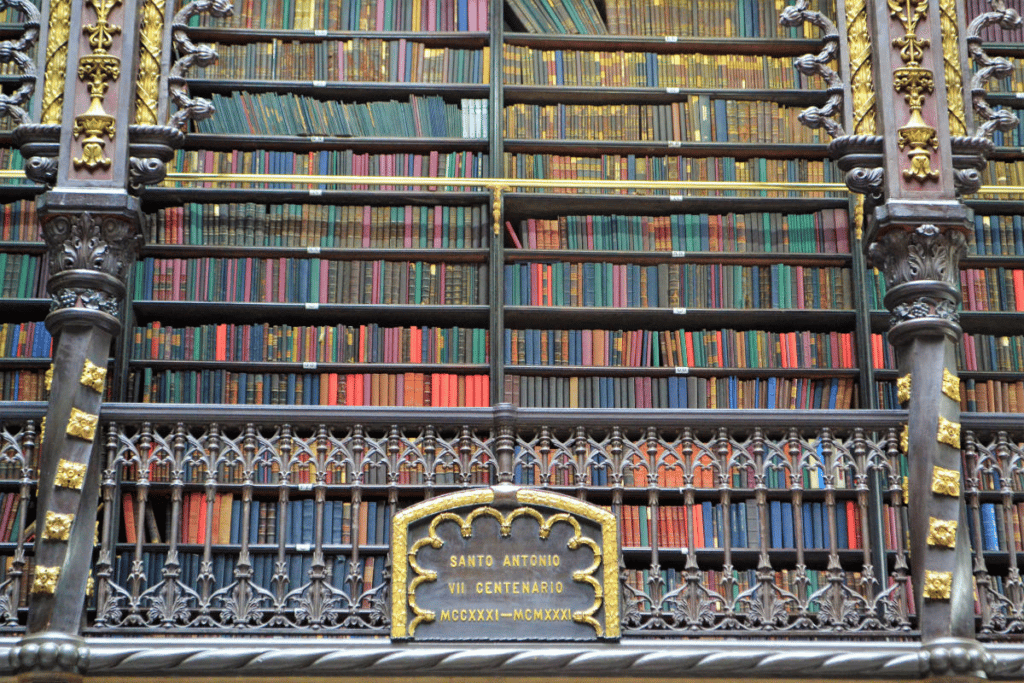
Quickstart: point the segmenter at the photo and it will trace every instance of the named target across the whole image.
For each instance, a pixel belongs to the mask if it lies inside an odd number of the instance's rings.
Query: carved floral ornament
[[[959,288],[959,260],[967,251],[966,238],[961,231],[954,229],[940,230],[936,225],[926,224],[912,229],[898,229],[889,231],[870,244],[868,252],[870,264],[882,271],[888,289],[907,282],[926,280],[939,281]]]
[[[87,110],[76,117],[72,131],[76,139],[84,136],[81,157],[72,159],[75,169],[85,168],[91,171],[101,168],[109,168],[112,160],[105,155],[105,139],[113,139],[116,132],[115,118],[106,112],[103,105],[103,99],[109,87],[108,82],[118,80],[120,76],[120,58],[108,53],[113,41],[113,37],[121,32],[121,27],[108,21],[110,13],[122,0],[87,0],[97,15],[96,23],[83,25],[83,32],[87,34],[92,53],[79,58],[78,77],[89,86],[90,104]]]
[[[50,276],[66,270],[80,269],[97,271],[124,280],[141,244],[142,237],[134,232],[134,228],[127,220],[114,216],[94,216],[87,211],[76,216],[58,215],[44,223],[43,230],[48,247]]]
[[[903,171],[904,178],[921,181],[936,180],[940,171],[931,169],[931,152],[938,148],[937,130],[924,120],[921,113],[926,96],[934,93],[934,74],[930,69],[922,68],[920,64],[931,41],[917,36],[916,31],[927,14],[929,0],[888,0],[890,16],[903,26],[904,35],[893,39],[892,44],[899,49],[901,58],[906,66],[894,71],[893,88],[904,96],[911,113],[906,124],[898,130],[897,141],[900,149],[906,149],[910,162],[910,168]]]

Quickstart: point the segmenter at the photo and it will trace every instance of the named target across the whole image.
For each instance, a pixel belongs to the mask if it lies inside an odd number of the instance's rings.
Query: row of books
[[[242,543],[244,500],[233,492],[217,492],[209,501],[205,492],[184,492],[182,500],[179,542],[186,544],[205,544],[207,540],[214,545]],[[316,501],[311,498],[285,501],[250,500],[248,514],[248,544],[276,544],[281,542],[289,546],[309,546],[315,542],[316,518]],[[387,545],[390,541],[391,507],[385,502],[363,501],[354,507],[351,502],[326,500],[321,511],[322,544],[327,545],[353,544],[353,522],[359,527],[356,539],[361,547],[368,545]],[[139,524],[137,508],[132,493],[123,493],[125,541],[136,543]],[[145,539],[151,543],[161,543],[159,536]],[[165,528],[164,539],[169,536],[170,528]]]
[[[490,73],[490,46],[477,49],[431,46],[423,42],[404,38],[390,40],[379,38],[356,37],[349,40],[289,41],[276,38],[269,42],[217,45],[218,61],[201,71],[204,78],[219,79],[277,80],[339,82],[452,83],[488,84]]]
[[[1017,372],[1024,371],[1024,336],[1001,336],[964,333],[961,344],[956,346],[959,368],[968,371],[984,371]]]
[[[994,268],[962,268],[959,275],[964,309],[972,311],[1024,311],[1024,270],[1002,267]],[[869,271],[868,284],[869,305],[876,309],[882,308],[886,289],[884,278],[876,271]]]
[[[490,405],[489,377],[485,375],[457,375],[446,373],[297,373],[253,373],[218,370],[186,371],[154,371],[149,367],[135,373],[135,394],[131,400],[146,403],[179,403],[277,405],[409,406],[430,407],[486,407]]]
[[[609,250],[694,252],[709,251],[812,253],[850,253],[848,216],[844,209],[828,209],[812,214],[792,214],[759,212],[720,214],[674,214],[667,216],[597,215],[560,216],[556,219],[525,219],[519,222],[516,238],[523,247],[531,249],[576,250]]]
[[[135,269],[134,295],[136,299],[168,301],[216,301],[345,304],[417,305],[421,304],[470,305],[488,303],[487,265],[391,261],[333,261],[317,258],[221,258],[171,259],[147,257]]]
[[[46,392],[43,377],[44,369],[37,370],[0,370],[0,400],[7,401],[37,401],[46,400]]]
[[[1000,380],[990,379],[986,380],[969,378],[961,380],[960,401],[960,409],[965,412],[1000,413],[1006,412],[1018,414],[1024,411],[1024,381]],[[895,382],[876,382],[876,393],[880,407],[886,409],[898,409],[904,406],[899,402]]]
[[[48,279],[48,266],[46,260],[37,255],[0,252],[0,297],[13,299],[24,298],[37,298],[46,297],[46,283]]]
[[[751,368],[855,368],[852,333],[777,332],[754,330],[595,330],[507,329],[505,333],[505,363],[511,365],[598,366],[699,368],[710,367]]]
[[[1017,553],[1023,550],[1021,530],[1024,519],[1024,502],[1011,504],[1007,510],[1002,504],[981,502],[978,506],[978,521],[980,521],[980,538],[983,551],[997,551]],[[967,516],[972,549],[976,547],[977,524],[973,509]]]
[[[976,215],[974,220],[975,230],[974,239],[968,242],[969,252],[984,255],[1011,255],[1024,256],[1024,217],[1018,214],[1013,216],[1001,215],[992,215],[986,216]]]
[[[780,26],[778,17],[788,3],[784,0],[712,0],[700,3],[692,3],[681,0],[666,0],[660,3],[649,3],[642,0],[607,0],[607,27],[610,33],[664,36],[765,37],[804,37],[804,25],[791,28]],[[828,14],[829,7],[818,8]]]
[[[325,556],[328,584],[348,593],[350,587],[345,583],[351,571],[360,578],[361,586],[356,589],[357,594],[382,584],[386,558],[375,556],[360,558],[356,565],[347,554]],[[277,587],[273,583],[279,557],[275,554],[255,553],[249,557],[252,572],[250,581],[277,596]],[[313,559],[311,553],[287,553],[285,557],[283,569],[288,590],[293,590],[309,582]],[[226,587],[235,581],[235,569],[238,559],[236,553],[213,553],[210,569],[212,573],[214,591]],[[167,552],[148,551],[141,554],[142,574],[146,587],[155,586],[164,579],[163,570],[167,561]],[[204,554],[186,552],[177,554],[180,571],[177,582],[195,589],[198,585]],[[121,553],[115,557],[112,582],[126,590],[130,589],[128,581],[131,575],[134,556],[129,553]],[[182,608],[199,607],[185,599]],[[265,604],[268,613],[274,606]],[[365,601],[361,607],[370,607]]]
[[[555,262],[551,263],[514,263],[505,265],[504,298],[506,305],[556,306],[734,308],[831,309],[848,309],[852,307],[852,286],[849,269],[838,267],[793,266],[786,264],[756,265],[665,263],[648,266],[632,264]]]
[[[965,309],[976,311],[1024,311],[1024,269],[997,268],[973,269],[961,269],[960,274],[961,288]]]
[[[707,181],[789,183],[821,183],[842,182],[841,174],[832,163],[809,159],[740,159],[716,157],[694,158],[679,156],[653,157],[631,154],[608,154],[597,157],[549,154],[505,153],[503,167],[504,176],[522,179],[547,179],[573,181],[585,180],[684,181]],[[598,192],[626,194],[632,191],[567,186],[564,190],[556,188],[555,192]],[[672,194],[666,190],[641,190],[639,194]],[[765,194],[778,194],[767,190]]]
[[[199,133],[294,136],[436,138],[452,138],[473,139],[486,137],[488,132],[488,100],[463,98],[456,103],[450,103],[440,96],[424,96],[410,95],[407,103],[394,100],[366,103],[323,100],[292,93],[251,93],[243,91],[225,95],[213,92],[212,99],[218,115],[196,122]]]
[[[150,243],[169,244],[276,247],[367,248],[428,248],[443,249],[486,248],[490,241],[484,206],[371,206],[320,204],[266,204],[256,203],[203,204],[190,202],[180,206],[168,207],[146,215],[146,232]]]
[[[990,160],[986,165],[986,169],[982,171],[985,184],[1012,186],[1019,186],[1024,185],[1024,163],[1013,161]],[[1008,195],[1006,198],[1012,199],[1016,197]],[[997,194],[994,198],[1001,198]]]
[[[1004,483],[1013,493],[1024,492],[1024,471],[1013,458],[1009,451],[997,452],[994,459],[972,450],[968,458],[968,452],[965,448],[961,453],[961,464],[963,472],[968,473],[965,478],[967,494],[976,491],[987,491],[1002,492]]]
[[[0,224],[0,241],[10,241],[33,242],[41,240],[39,221],[36,212],[36,206],[35,201],[21,200],[2,205],[0,209],[2,213],[2,224]]]
[[[816,379],[775,377],[746,379],[734,377],[708,378],[689,376],[655,377],[557,377],[505,376],[504,401],[525,407],[572,408],[740,408],[767,409],[849,409],[857,406],[855,380],[846,378]]]
[[[427,154],[407,153],[383,154],[357,153],[350,150],[324,150],[301,153],[275,150],[239,151],[186,150],[176,154],[172,171],[180,173],[331,175],[482,178],[490,174],[488,155],[482,152],[456,152],[444,153],[433,151]],[[366,185],[354,184],[348,189],[369,189]],[[407,189],[394,186],[380,186],[384,190]],[[216,183],[217,187],[231,186],[230,183]],[[270,186],[286,185],[268,182]],[[427,186],[433,190],[437,186]]]
[[[669,104],[610,104],[606,105],[568,104],[547,105],[515,103],[504,108],[504,123],[507,137],[515,139],[580,140],[626,140],[643,142],[672,141],[807,144],[822,143],[821,131],[799,125],[795,116],[802,110],[763,100],[745,101],[714,99],[707,95],[690,95],[686,100]]]
[[[796,548],[799,539],[803,549],[830,549],[834,533],[837,549],[858,549],[863,546],[859,509],[855,501],[838,501],[835,512],[835,530],[830,524],[826,504],[817,501],[800,504],[802,538],[795,538],[794,507],[790,501],[770,500],[767,505],[769,537],[761,539],[760,508],[755,499],[729,503],[727,522],[723,503],[703,502],[689,506],[658,506],[654,514],[649,506],[622,506],[620,524],[623,547],[650,547],[655,539],[660,549],[688,548],[688,531],[692,528],[694,548],[722,548],[728,543],[730,548],[760,548],[762,543],[773,549]],[[657,515],[657,536],[653,532]]]
[[[23,323],[0,323],[0,357],[25,358],[50,358],[52,348],[52,337],[43,322],[27,322]]]
[[[607,33],[607,28],[594,0],[508,0],[507,6],[529,33],[552,33],[594,35]]]
[[[809,79],[794,68],[791,59],[766,55],[721,55],[666,53],[621,50],[613,51],[575,50],[571,49],[541,50],[526,46],[505,44],[503,65],[504,83],[511,85],[560,85],[594,87],[705,88],[717,89],[728,88],[788,90],[805,89],[810,85]]]
[[[488,355],[487,330],[474,328],[384,327],[374,323],[361,325],[313,326],[220,324],[178,328],[157,321],[135,329],[131,358],[162,360],[199,360],[306,363],[486,363]]]
[[[17,543],[24,522],[21,518],[23,507],[21,503],[21,493],[12,491],[0,493],[0,543]]]
[[[351,31],[415,31],[434,32],[469,31],[482,32],[488,30],[488,0],[413,0],[407,3],[394,0],[341,0],[330,2],[323,0],[240,0],[233,14],[225,18],[214,18],[203,14],[190,18],[190,26],[227,26],[240,28]]]

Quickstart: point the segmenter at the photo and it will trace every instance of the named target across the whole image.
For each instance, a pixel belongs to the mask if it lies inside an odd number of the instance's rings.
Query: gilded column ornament
[[[957,520],[936,519],[935,517],[929,517],[929,531],[927,539],[928,545],[937,547],[954,548],[955,546],[956,532],[958,524]]]
[[[943,369],[942,391],[947,397],[956,402],[959,403],[961,399],[960,388],[960,382],[959,378],[947,369]]]
[[[71,0],[53,0],[50,4],[45,66],[41,124],[61,125],[65,82],[65,75],[69,43],[71,10]]]
[[[965,119],[965,109],[963,97],[963,83],[960,64],[959,37],[956,4],[955,0],[940,0],[940,22],[942,38],[942,47],[946,90],[947,108],[949,116],[949,130],[951,135],[967,135],[967,125]]]
[[[135,124],[154,125],[158,123],[160,64],[164,22],[165,0],[145,0],[141,7],[141,17],[139,41],[140,46],[138,72],[136,88]]]
[[[47,540],[64,541],[68,540],[71,528],[74,518],[74,514],[63,514],[50,511],[46,515],[46,520],[43,532],[43,538]]]
[[[950,598],[952,583],[952,572],[941,572],[926,570],[925,575],[925,584],[923,589],[924,597],[933,600],[949,600]]]
[[[94,440],[96,430],[98,423],[98,415],[89,414],[76,408],[72,408],[66,431],[68,435],[76,437],[90,442]]]
[[[58,464],[54,482],[55,486],[77,490],[82,488],[86,471],[86,463],[77,463],[65,460],[61,460]]]
[[[909,425],[904,425],[901,431],[900,436],[900,450],[904,453],[908,453],[909,441]]]
[[[101,394],[105,384],[107,369],[93,364],[90,360],[86,359],[79,382],[84,386],[88,387]]]
[[[933,180],[939,178],[939,171],[931,169],[931,152],[938,148],[937,130],[924,120],[921,114],[925,97],[934,92],[934,78],[932,70],[919,66],[930,41],[917,36],[916,30],[927,14],[928,0],[888,0],[890,15],[901,23],[905,31],[904,35],[893,39],[893,46],[899,48],[900,57],[906,66],[895,70],[893,84],[896,91],[903,94],[910,111],[910,119],[897,132],[897,138],[900,149],[909,148],[907,154],[911,162],[910,168],[903,171],[904,179],[914,178],[920,181]]]
[[[108,82],[119,80],[121,59],[109,53],[115,35],[121,34],[121,27],[108,22],[110,12],[122,0],[87,0],[97,15],[97,23],[83,25],[83,31],[87,34],[92,53],[79,58],[78,75],[83,82],[87,83],[90,95],[90,104],[87,110],[76,117],[72,131],[76,139],[83,136],[82,157],[71,159],[76,169],[85,168],[91,170],[110,167],[111,159],[105,156],[105,138],[114,139],[116,132],[115,117],[106,112],[103,105],[104,97],[109,87]]]
[[[940,443],[944,443],[954,448],[960,448],[960,436],[961,428],[960,424],[953,422],[942,417],[939,417],[939,424],[936,438]]]
[[[865,0],[852,0],[846,3],[847,32],[850,56],[850,83],[852,96],[853,114],[852,135],[874,135],[876,131],[875,124],[875,98],[872,71],[870,37],[868,33],[868,18]]]
[[[55,593],[57,583],[62,569],[58,566],[49,567],[45,566],[37,566],[35,570],[35,575],[32,587],[32,593],[39,594],[47,594],[51,595]]]
[[[898,401],[901,403],[905,403],[909,401],[911,397],[912,383],[912,376],[908,374],[897,378],[897,385]]]
[[[956,497],[960,497],[960,479],[961,475],[959,471],[935,466],[932,472],[932,484],[931,488],[932,492],[938,495],[942,495]]]
[[[44,374],[44,383],[46,391],[50,391],[52,386],[54,366],[52,362]]]

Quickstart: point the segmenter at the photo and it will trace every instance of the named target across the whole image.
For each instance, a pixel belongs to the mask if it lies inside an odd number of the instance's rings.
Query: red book
[[[408,249],[413,247],[413,207],[408,205],[404,207],[404,233],[403,246]]]
[[[135,517],[134,502],[132,494],[127,492],[122,495],[123,513],[126,541],[133,544],[137,542],[137,530]],[[5,500],[5,519],[7,515],[7,508],[9,505],[10,500]],[[7,496],[8,499],[12,496]]]
[[[1015,305],[1017,311],[1024,311],[1024,270],[1019,269],[1012,272]]]
[[[505,225],[507,231],[510,236],[514,246],[518,249],[522,249],[523,246],[513,227],[512,223],[510,221],[506,221]]]
[[[848,548],[853,549],[860,549],[859,535],[859,522],[857,512],[857,506],[855,502],[851,501],[847,501],[846,505],[848,540]]]

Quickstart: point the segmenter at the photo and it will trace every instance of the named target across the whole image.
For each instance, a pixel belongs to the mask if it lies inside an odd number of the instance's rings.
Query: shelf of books
[[[498,482],[498,452],[511,453],[513,483],[555,489],[609,507],[619,516],[625,578],[624,626],[633,633],[820,628],[831,613],[866,630],[911,630],[914,608],[909,582],[898,421],[890,388],[895,382],[878,277],[860,288],[861,246],[852,233],[848,196],[820,184],[842,182],[822,134],[796,122],[800,109],[825,102],[824,83],[795,71],[792,58],[816,50],[818,36],[778,25],[781,0],[722,3],[539,2],[535,1],[239,0],[232,18],[193,18],[190,38],[216,44],[218,63],[187,75],[190,94],[212,100],[215,116],[194,123],[164,185],[143,191],[145,243],[129,283],[130,309],[118,362],[125,404],[157,404],[176,417],[109,424],[100,561],[91,630],[110,632],[183,629],[386,633],[389,521],[402,508],[442,492]],[[1020,217],[1002,207],[978,212],[976,246],[963,263],[965,341],[960,358],[965,410],[1012,413],[1024,410],[1023,335],[1006,333],[1024,319]],[[0,318],[1,400],[37,400],[46,356],[43,245],[12,217],[30,205],[13,203],[0,246],[2,296],[23,302]],[[1020,547],[1020,442],[984,436],[965,448],[975,543],[989,563],[978,610],[994,616]],[[0,483],[0,546],[25,547],[23,490]],[[20,483],[36,435],[27,419],[17,431],[1,431],[0,464]],[[859,408],[872,422],[808,427],[800,416]],[[1019,140],[1008,133],[993,173],[1010,174]],[[495,404],[509,403],[520,418],[508,434],[495,429]],[[333,405],[361,418],[343,426],[324,417]],[[772,605],[779,623],[759,621],[754,603]],[[25,576],[25,561],[11,551],[8,577]],[[686,409],[696,427],[681,427],[680,415],[654,409]]]

